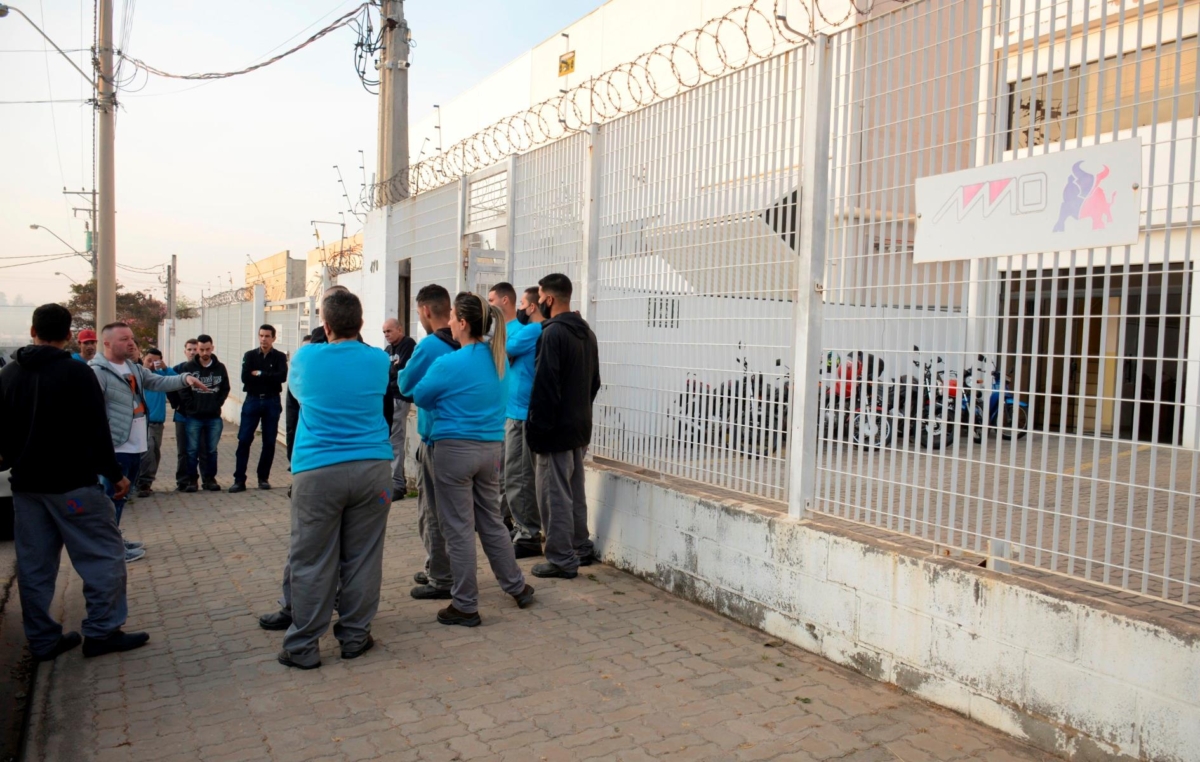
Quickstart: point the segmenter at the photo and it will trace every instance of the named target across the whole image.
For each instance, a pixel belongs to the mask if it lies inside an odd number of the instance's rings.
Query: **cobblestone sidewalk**
[[[126,532],[147,544],[147,557],[129,567],[130,628],[150,631],[150,645],[132,653],[85,661],[77,650],[40,669],[25,756],[29,760],[277,760],[685,760],[837,760],[871,762],[976,759],[997,762],[1047,757],[1002,735],[688,604],[607,566],[590,566],[575,581],[535,580],[538,604],[523,612],[498,588],[485,566],[480,570],[482,628],[440,627],[434,617],[438,603],[410,599],[411,574],[423,563],[412,500],[394,504],[388,531],[382,605],[372,630],[379,646],[364,658],[343,663],[331,634],[323,643],[323,668],[301,673],[275,663],[282,634],[260,631],[254,617],[275,605],[288,534],[287,475],[281,447],[271,492],[181,494],[162,491],[125,509]],[[81,583],[73,572],[63,571],[60,610],[74,629],[83,615]],[[235,441],[227,430],[221,450],[222,483],[228,487]],[[165,441],[164,463],[174,463],[174,441]]]

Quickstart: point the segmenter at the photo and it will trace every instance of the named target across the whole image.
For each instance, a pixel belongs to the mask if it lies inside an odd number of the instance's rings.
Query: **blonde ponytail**
[[[492,324],[491,349],[492,355],[499,379],[503,380],[507,363],[506,340],[506,328],[502,313],[498,307],[488,305],[488,312]]]

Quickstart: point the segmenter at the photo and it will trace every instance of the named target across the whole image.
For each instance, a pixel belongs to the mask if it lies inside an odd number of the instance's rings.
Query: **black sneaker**
[[[594,553],[595,552],[591,552],[583,556],[578,556],[579,566],[583,567],[590,566],[598,562],[598,559]]]
[[[513,596],[517,603],[520,609],[528,608],[534,601],[535,589],[530,585],[526,584],[522,592]]]
[[[375,643],[372,637],[368,634],[366,641],[360,648],[353,650],[346,650],[344,647],[341,653],[341,658],[345,660],[358,658],[374,647]]]
[[[268,490],[272,489],[271,484],[266,480],[260,480],[258,483],[258,489],[263,490]]]
[[[246,485],[240,482],[236,482],[228,489],[228,493],[233,494],[242,492],[246,491]],[[205,489],[209,489],[209,485],[205,485]]]
[[[321,665],[320,660],[310,665],[301,664],[294,661],[291,654],[285,650],[281,650],[277,656],[277,661],[284,666],[304,670],[318,669]]]
[[[410,594],[414,599],[423,600],[448,600],[452,598],[451,591],[446,589],[439,589],[427,584],[423,584],[411,589]]]
[[[282,610],[268,614],[261,615],[258,620],[260,628],[270,631],[275,631],[286,630],[291,626],[293,619],[290,613]]]
[[[149,498],[152,494],[152,490],[148,487],[143,487],[138,489],[137,494],[136,492],[138,498]]]
[[[428,579],[427,575],[425,571],[420,571],[415,573],[413,577],[413,581],[420,585],[428,585]]]
[[[539,557],[543,555],[543,551],[540,544],[530,544],[518,543],[514,545],[514,551],[516,559]]]
[[[148,633],[142,632],[127,633],[117,630],[103,638],[84,638],[82,650],[84,657],[89,658],[112,653],[129,651],[145,646],[149,639]]]
[[[478,613],[466,613],[458,611],[453,605],[451,605],[437,612],[437,620],[440,624],[447,625],[458,625],[468,627],[474,627],[479,626],[482,622],[481,618]]]
[[[194,484],[190,484],[183,488],[183,492],[188,493],[198,493],[198,486]]]
[[[215,480],[210,482],[205,482],[203,485],[203,489],[207,491],[222,491],[220,486]]]
[[[46,662],[54,660],[58,656],[71,650],[80,645],[82,641],[81,636],[76,632],[72,631],[61,635],[58,641],[50,651],[44,654],[33,654],[34,659],[39,662]]]
[[[533,575],[540,578],[554,578],[573,579],[578,576],[578,572],[574,570],[566,570],[550,562],[545,562],[535,565],[531,570]]]

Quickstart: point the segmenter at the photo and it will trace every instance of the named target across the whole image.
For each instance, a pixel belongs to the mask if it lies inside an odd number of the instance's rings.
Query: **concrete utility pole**
[[[383,58],[381,65],[380,88],[379,182],[384,182],[394,177],[398,179],[399,198],[406,198],[409,194],[406,175],[409,165],[408,140],[408,103],[409,29],[404,18],[403,0],[384,0],[382,24]],[[376,199],[380,203],[398,200],[394,194],[390,199]]]
[[[96,260],[96,328],[116,321],[116,259],[114,125],[116,104],[113,70],[113,0],[98,0],[98,21],[97,56],[99,63],[96,104],[98,123],[98,144],[97,148],[98,206]]]

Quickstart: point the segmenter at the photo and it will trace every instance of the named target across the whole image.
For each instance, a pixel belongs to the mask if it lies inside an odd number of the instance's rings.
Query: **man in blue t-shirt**
[[[358,658],[375,645],[369,631],[380,600],[384,538],[392,499],[392,450],[387,422],[380,413],[388,385],[389,357],[381,350],[357,341],[363,322],[361,301],[346,289],[333,289],[325,294],[320,312],[328,343],[310,344],[297,351],[290,369],[289,386],[301,409],[293,451],[292,533],[290,551],[292,621],[277,660],[286,666],[309,670],[320,666],[319,640],[329,627],[336,601],[339,617],[333,631],[341,645],[342,659]]]
[[[420,440],[416,452],[416,459],[420,467],[418,473],[418,529],[427,553],[425,569],[413,576],[418,585],[409,592],[416,599],[450,599],[453,578],[439,519],[435,494],[431,436],[433,428],[432,413],[418,406],[417,427]],[[458,342],[452,337],[449,325],[451,306],[449,292],[439,284],[429,284],[419,291],[416,298],[419,321],[427,335],[417,346],[405,367],[398,376],[400,394],[409,398],[436,359],[459,348]]]
[[[147,407],[147,449],[143,456],[138,473],[137,496],[143,498],[150,497],[161,457],[161,445],[166,413],[166,393],[146,390],[144,396]],[[162,351],[153,347],[147,350],[143,359],[143,365],[157,376],[177,376],[176,370],[164,365]]]
[[[508,385],[509,395],[506,412],[502,490],[512,517],[514,550],[517,559],[543,555],[541,528],[534,479],[535,472],[533,456],[525,444],[524,430],[533,376],[537,343],[541,333],[541,316],[537,309],[537,287],[532,288],[532,298],[526,290],[518,310],[515,290],[510,283],[499,283],[488,293],[489,302],[500,309],[506,319],[506,350],[511,368],[505,379]]]

